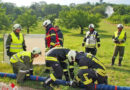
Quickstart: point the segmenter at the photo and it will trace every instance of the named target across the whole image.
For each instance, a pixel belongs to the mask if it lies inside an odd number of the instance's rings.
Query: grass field
[[[104,63],[107,69],[108,79],[108,83],[111,85],[126,86],[130,86],[130,59],[129,61],[130,57],[129,54],[130,48],[129,44],[130,40],[130,27],[124,27],[124,29],[127,33],[127,40],[126,45],[124,58],[121,67],[118,66],[118,56],[117,58],[114,66],[113,67],[109,64],[111,64],[111,59],[113,54],[114,48],[114,43],[112,41],[112,36],[113,34],[117,29],[115,24],[111,24],[105,20],[102,20],[100,23],[100,28],[99,26],[98,30],[101,40],[101,47],[99,48],[96,56]],[[72,49],[79,51],[84,51],[84,47],[81,46],[84,36],[85,36],[85,32],[84,31],[84,35],[79,35],[80,31],[79,29],[73,30],[69,30],[64,28],[60,28],[63,30],[64,36],[64,47]],[[28,81],[23,84],[20,85],[32,87],[35,88],[42,88],[40,82],[30,81]],[[34,66],[34,70],[35,70],[34,74],[40,76],[47,76],[47,75],[43,73],[45,67],[43,66]],[[0,72],[5,72],[12,73],[12,69],[10,65],[6,64],[0,63]],[[35,28],[35,30],[31,29],[34,30],[30,33],[35,33],[39,34],[44,33],[44,31],[42,27],[41,28],[41,23],[38,23],[39,26]],[[2,55],[3,45],[3,41],[2,34],[0,34],[0,61],[4,60],[3,59]],[[65,86],[67,87],[61,86],[57,86],[59,87],[54,87],[58,90],[70,90],[68,89],[75,90],[80,90],[78,89],[72,89],[72,88]],[[15,80],[8,78],[0,78],[0,82],[10,82],[16,83]],[[7,32],[9,32],[8,30]],[[3,33],[5,33],[4,31]]]

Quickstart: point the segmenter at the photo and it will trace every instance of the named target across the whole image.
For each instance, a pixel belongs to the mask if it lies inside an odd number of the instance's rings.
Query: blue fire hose
[[[101,84],[99,85],[95,85],[95,90],[130,90],[130,87],[123,87],[119,86],[105,85]],[[4,73],[0,72],[0,77],[7,77],[15,79],[16,78],[16,74],[14,74]],[[36,76],[31,75],[30,78],[32,80],[41,81],[45,81],[46,77],[42,77]],[[57,80],[53,83],[62,85],[66,85],[71,82],[69,81],[61,80]],[[83,85],[79,86],[82,88],[85,86]]]

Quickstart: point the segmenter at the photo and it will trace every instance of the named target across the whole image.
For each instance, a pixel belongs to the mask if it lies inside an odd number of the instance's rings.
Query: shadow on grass
[[[122,65],[121,67],[114,67],[116,66],[112,67],[107,67],[108,69],[112,69],[113,70],[122,72],[130,74],[130,70],[129,69],[125,69],[122,67],[126,67],[126,65]],[[128,67],[130,68],[130,66],[127,66]]]
[[[68,29],[62,29],[60,30],[64,33],[70,33],[70,30]]]
[[[98,30],[96,30],[99,34],[102,33],[107,33],[107,31],[103,30],[96,29]]]
[[[82,37],[86,36],[84,35],[86,34],[82,34],[78,33],[80,34],[70,34],[70,36]]]
[[[100,34],[100,37],[103,38],[108,38],[112,39],[112,35]]]

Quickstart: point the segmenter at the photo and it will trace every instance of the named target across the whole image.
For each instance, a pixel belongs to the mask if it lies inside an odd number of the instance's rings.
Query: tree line
[[[101,18],[106,18],[107,16],[107,14],[105,14],[105,8],[109,5],[111,5],[114,9],[114,14],[108,19],[112,21],[113,22],[121,22],[116,18],[121,16],[122,17],[121,21],[122,19],[123,23],[129,23],[128,17],[129,19],[129,14],[128,14],[130,6],[124,7],[127,5],[121,5],[109,4],[102,1],[104,0],[100,0],[100,2],[95,4],[91,4],[90,2],[82,3],[84,4],[79,4],[71,3],[68,7],[67,5],[51,4],[47,4],[46,2],[42,1],[38,3],[34,3],[30,6],[28,7],[22,6],[24,7],[18,7],[13,3],[4,3],[0,1],[0,30],[2,30],[9,29],[11,25],[15,23],[19,23],[24,27],[26,28],[28,34],[29,32],[30,27],[36,26],[37,24],[37,22],[42,21],[46,19],[50,19],[53,23],[54,24],[56,23],[67,28],[80,28],[81,30],[81,34],[83,34],[83,30],[88,26],[88,24],[92,23],[96,25],[98,28],[98,23],[99,23]],[[119,14],[120,16],[118,16]],[[124,15],[122,16],[120,15]]]

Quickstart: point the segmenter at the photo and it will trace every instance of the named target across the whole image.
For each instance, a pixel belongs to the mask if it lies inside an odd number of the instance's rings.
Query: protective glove
[[[124,40],[123,40],[121,41],[120,42],[120,43],[124,43]]]
[[[7,55],[10,56],[11,56],[11,51],[10,53],[9,49],[7,49]]]
[[[98,49],[100,46],[100,44],[98,44]]]
[[[75,81],[70,81],[69,86],[73,86],[71,87],[75,88],[79,87],[79,83]]]
[[[30,73],[29,70],[26,74],[25,79],[27,79],[25,80],[30,79]]]
[[[82,43],[82,46],[86,45],[84,44],[86,43]]]
[[[23,50],[26,51],[26,46],[23,46]]]
[[[33,75],[33,70],[30,70],[30,75]]]
[[[113,42],[118,43],[120,42],[116,40]]]

